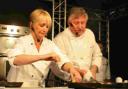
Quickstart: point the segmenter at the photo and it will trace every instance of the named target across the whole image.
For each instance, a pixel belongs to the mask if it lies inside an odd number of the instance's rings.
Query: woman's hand
[[[72,82],[77,82],[78,83],[82,81],[82,77],[80,73],[79,74],[79,70],[78,72],[75,68],[70,68],[70,71],[69,71],[71,75],[71,78]]]
[[[79,72],[82,77],[87,73],[87,70],[86,69],[82,69],[75,67],[75,69]]]
[[[59,62],[60,61],[60,57],[54,52],[52,52],[50,53],[45,55],[44,60],[47,61],[52,61]]]

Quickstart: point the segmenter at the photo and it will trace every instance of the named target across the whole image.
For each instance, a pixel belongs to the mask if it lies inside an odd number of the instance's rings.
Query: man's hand
[[[91,71],[93,78],[94,79],[96,80],[96,72],[92,70]]]
[[[96,65],[92,65],[91,70],[90,70],[93,76],[93,79],[97,80],[96,79],[96,75],[98,68]]]

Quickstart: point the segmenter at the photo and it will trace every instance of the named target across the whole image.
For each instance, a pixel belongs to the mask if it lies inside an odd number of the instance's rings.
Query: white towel
[[[92,74],[90,70],[89,69],[85,75],[84,74],[83,81],[87,81],[87,82],[91,81],[92,77],[93,78]]]

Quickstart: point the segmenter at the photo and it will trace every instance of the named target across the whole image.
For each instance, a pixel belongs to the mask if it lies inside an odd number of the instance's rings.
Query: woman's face
[[[34,31],[34,35],[36,35],[37,39],[42,40],[44,36],[45,37],[46,36],[48,32],[50,27],[49,26],[49,21],[47,17],[45,18],[44,16],[40,15],[41,16],[37,17],[36,21],[32,22],[32,28]]]
[[[86,22],[86,17],[85,16],[82,16],[72,19],[70,23],[69,24],[70,29],[72,33],[76,36],[80,36],[85,32]]]

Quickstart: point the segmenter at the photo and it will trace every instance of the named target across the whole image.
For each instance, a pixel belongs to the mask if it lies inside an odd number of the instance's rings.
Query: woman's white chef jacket
[[[19,66],[17,66],[13,65],[13,63],[15,56],[22,54],[35,55],[43,55],[51,52],[55,52],[60,56],[61,60],[62,61],[58,63],[60,69],[61,67],[65,62],[69,62],[68,58],[63,54],[62,53],[52,41],[47,39],[48,38],[44,38],[39,51],[37,50],[32,36],[30,35],[25,35],[27,36],[23,36],[18,39],[17,38],[16,44],[13,49],[8,52],[8,60],[11,66],[11,68],[8,74],[7,79],[8,81],[13,82],[23,82],[34,79],[35,80],[41,80],[42,78],[45,79],[48,73],[49,69],[49,68],[51,61],[43,61],[33,62],[35,63]]]

